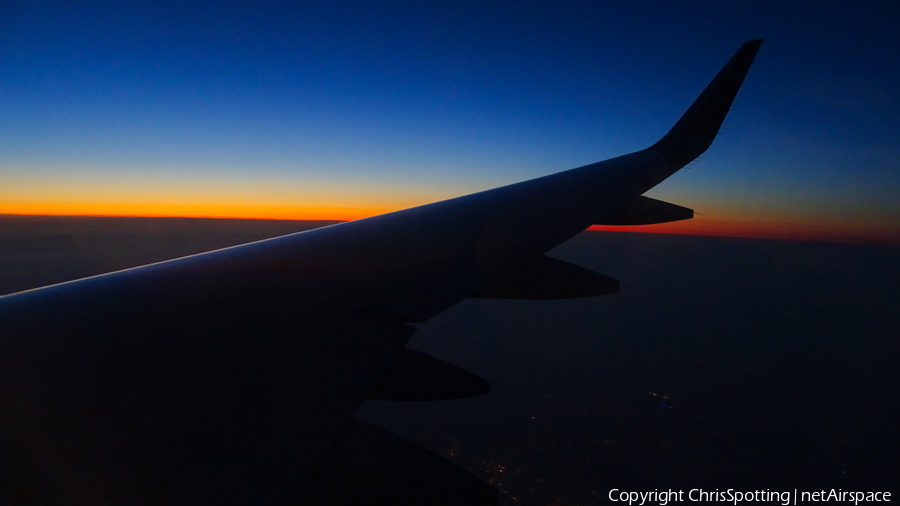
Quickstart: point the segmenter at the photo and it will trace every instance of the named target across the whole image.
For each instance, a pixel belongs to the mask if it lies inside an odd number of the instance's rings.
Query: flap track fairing
[[[542,300],[580,298],[619,293],[619,281],[582,267],[546,256],[541,256],[535,261],[477,291],[473,298]]]
[[[459,367],[427,354],[406,347],[368,396],[369,400],[415,401],[425,401],[448,400],[484,395],[490,392],[490,385],[488,381]]]

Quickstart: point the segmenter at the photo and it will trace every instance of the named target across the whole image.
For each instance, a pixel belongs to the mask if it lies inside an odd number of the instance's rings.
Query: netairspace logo
[[[829,502],[845,502],[854,504],[876,502],[890,502],[891,492],[864,492],[835,489],[815,491],[774,491],[770,490],[740,491],[733,489],[719,490],[690,489],[686,494],[684,490],[657,490],[647,492],[625,491],[618,489],[611,489],[608,496],[610,501],[626,503],[630,506],[658,505],[665,506],[671,502],[723,502],[735,505],[739,503],[762,502],[777,503],[785,506],[806,503]]]

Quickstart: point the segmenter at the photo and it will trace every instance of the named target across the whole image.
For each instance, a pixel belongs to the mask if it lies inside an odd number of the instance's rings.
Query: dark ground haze
[[[609,489],[638,490],[707,488],[751,490],[826,489],[897,491],[900,408],[900,247],[588,232],[552,251],[552,255],[622,280],[622,293],[608,297],[554,302],[466,301],[422,325],[409,344],[466,368],[492,381],[491,395],[462,401],[410,404],[368,401],[358,416],[402,434],[452,459],[528,505],[605,503]],[[242,220],[0,217],[0,294],[305,229],[328,223]]]
[[[0,295],[198,253],[337,223],[333,221],[296,221],[229,219],[69,217],[0,215]]]

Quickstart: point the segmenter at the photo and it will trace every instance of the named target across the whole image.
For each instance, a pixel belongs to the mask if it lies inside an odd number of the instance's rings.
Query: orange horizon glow
[[[588,230],[701,236],[787,240],[894,245],[900,245],[900,229],[888,227],[823,223],[807,223],[769,220],[765,221],[756,221],[736,219],[696,219],[651,225],[619,226],[594,225]]]
[[[80,205],[61,205],[0,205],[0,215],[14,216],[123,217],[280,220],[313,221],[350,221],[398,210],[403,208],[377,207],[319,206],[300,207],[294,206],[209,205]],[[602,231],[743,238],[770,239],[871,244],[900,245],[900,229],[895,227],[816,223],[804,223],[772,220],[712,219],[701,216],[693,219],[653,225],[627,226],[593,225],[589,230]]]
[[[133,217],[164,218],[248,219],[273,220],[307,220],[350,221],[398,210],[386,207],[316,206],[307,207],[251,205],[186,205],[182,204],[164,205],[143,204],[125,205],[68,205],[64,204],[52,205],[29,205],[0,205],[0,215],[35,216]]]

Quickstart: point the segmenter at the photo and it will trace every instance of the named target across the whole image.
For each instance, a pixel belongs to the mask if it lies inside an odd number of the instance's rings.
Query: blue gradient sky
[[[559,3],[525,2],[433,4],[420,2],[305,2],[302,6],[260,2],[155,2],[123,7],[121,2],[13,2],[0,5],[0,213],[38,213],[263,216],[346,219],[432,201],[567,169],[646,147],[664,134],[741,43],[759,37],[767,39],[715,144],[702,158],[649,194],[704,212],[690,227],[723,220],[861,231],[900,238],[900,3],[705,2]]]

